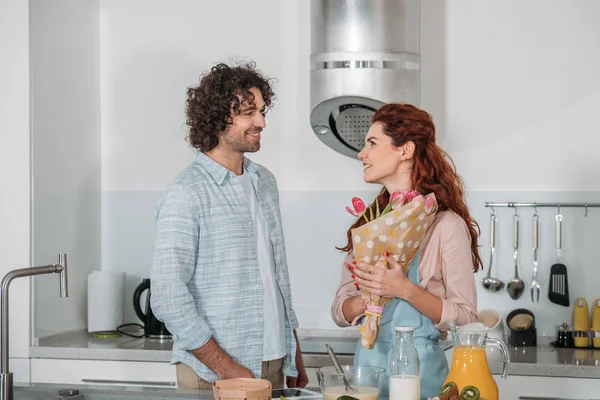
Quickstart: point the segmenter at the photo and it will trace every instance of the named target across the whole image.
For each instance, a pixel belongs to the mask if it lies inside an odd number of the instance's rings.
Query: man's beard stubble
[[[263,129],[259,128],[252,129],[245,130],[242,137],[237,138],[233,138],[226,133],[223,136],[225,142],[229,145],[230,149],[238,152],[245,153],[252,153],[257,152],[260,148],[260,141],[256,141],[248,139],[250,134],[255,133],[262,133]]]

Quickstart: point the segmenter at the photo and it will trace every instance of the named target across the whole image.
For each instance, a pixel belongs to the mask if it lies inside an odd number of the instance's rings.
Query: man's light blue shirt
[[[262,283],[258,261],[256,233],[243,189],[235,174],[201,152],[197,157],[166,189],[158,203],[156,211],[156,244],[151,276],[152,293],[151,306],[155,315],[164,322],[174,338],[172,363],[181,362],[193,368],[200,377],[209,382],[218,379],[217,375],[196,358],[190,351],[202,347],[212,336],[234,361],[251,370],[256,377],[261,377],[264,335]],[[286,376],[298,376],[295,363],[296,343],[293,332],[299,325],[293,310],[276,181],[272,173],[262,166],[244,158],[243,163],[253,182],[259,204],[268,222],[276,270],[276,281],[284,300],[286,350],[283,372]]]

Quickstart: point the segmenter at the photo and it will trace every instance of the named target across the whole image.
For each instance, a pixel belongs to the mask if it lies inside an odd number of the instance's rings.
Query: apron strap
[[[434,340],[423,337],[414,337],[414,341],[415,345],[438,345],[439,341],[438,340]]]

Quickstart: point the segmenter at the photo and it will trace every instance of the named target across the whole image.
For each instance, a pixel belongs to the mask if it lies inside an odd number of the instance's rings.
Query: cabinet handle
[[[176,387],[176,382],[166,381],[144,381],[126,380],[104,379],[93,379],[83,378],[81,383],[102,384],[119,384],[134,385],[157,386],[161,386]]]

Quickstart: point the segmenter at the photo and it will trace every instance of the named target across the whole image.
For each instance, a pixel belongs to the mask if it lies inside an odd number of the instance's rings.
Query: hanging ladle
[[[523,280],[519,278],[518,269],[518,257],[519,235],[519,216],[515,209],[515,214],[513,218],[514,221],[513,226],[514,252],[514,276],[507,285],[507,290],[510,297],[514,300],[519,299],[522,295],[524,291],[525,285]]]
[[[494,260],[495,250],[495,226],[496,216],[493,210],[490,219],[490,245],[491,249],[490,254],[489,268],[486,277],[482,279],[482,283],[485,289],[491,292],[497,292],[504,288],[504,282],[496,278],[491,277],[491,273]]]

